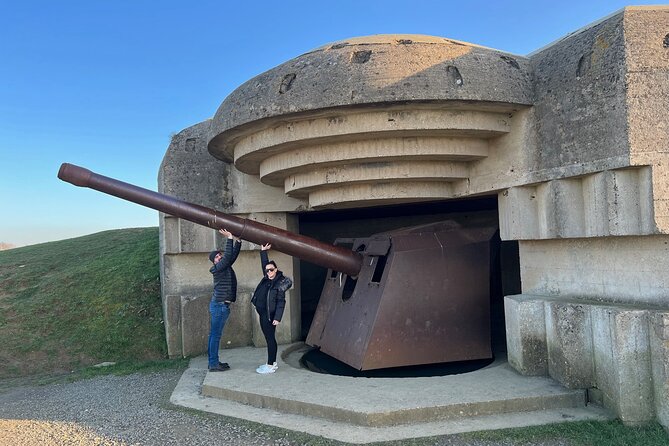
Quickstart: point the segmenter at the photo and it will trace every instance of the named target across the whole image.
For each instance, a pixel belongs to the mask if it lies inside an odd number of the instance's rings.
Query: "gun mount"
[[[306,340],[307,344],[320,347],[323,352],[359,370],[369,370],[393,367],[491,358],[490,283],[490,243],[496,231],[495,227],[463,227],[452,221],[446,221],[393,231],[358,239],[339,239],[334,243],[350,245],[363,255],[363,268],[356,278],[332,270],[328,271],[322,293]]]
[[[490,332],[490,243],[497,227],[463,227],[452,221],[447,221],[383,233],[360,239],[339,239],[332,245],[304,236],[246,219],[236,217],[97,174],[75,165],[64,163],[57,174],[60,179],[78,186],[91,188],[214,229],[226,229],[242,239],[258,244],[271,243],[274,249],[327,268],[326,280],[306,342],[339,360],[360,370],[492,358]]]

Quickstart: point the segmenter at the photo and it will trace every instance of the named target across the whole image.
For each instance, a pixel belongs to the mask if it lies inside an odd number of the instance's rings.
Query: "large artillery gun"
[[[64,162],[57,175],[60,179],[78,186],[91,188],[213,229],[226,229],[239,238],[258,244],[271,243],[276,250],[328,269],[322,293],[306,340],[307,344],[359,370],[363,370],[490,358],[492,356],[490,334],[490,243],[497,229],[492,226],[465,227],[451,220],[352,239],[337,239],[334,245],[250,220],[230,215],[94,173],[87,169]]]

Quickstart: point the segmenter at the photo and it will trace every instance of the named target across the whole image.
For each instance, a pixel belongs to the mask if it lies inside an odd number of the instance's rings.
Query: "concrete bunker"
[[[629,7],[525,57],[442,38],[411,35],[368,36],[325,45],[249,80],[228,96],[212,119],[179,132],[173,139],[159,172],[159,189],[180,198],[294,231],[329,231],[308,227],[321,211],[344,221],[356,211],[431,204],[495,196],[501,240],[518,253],[521,290],[504,291],[505,336],[509,364],[522,375],[548,375],[568,388],[582,388],[628,424],[656,419],[669,426],[668,347],[669,194],[666,149],[669,144],[666,111],[669,107],[666,48],[668,7]],[[161,258],[166,330],[170,356],[201,353],[206,330],[202,325],[209,289],[203,253],[220,243],[214,233],[161,215]],[[257,280],[257,248],[246,243],[239,261],[240,297],[223,345],[261,345],[246,298]],[[301,299],[293,299],[278,339],[285,344],[303,338]],[[307,289],[298,261],[278,255],[278,264]]]

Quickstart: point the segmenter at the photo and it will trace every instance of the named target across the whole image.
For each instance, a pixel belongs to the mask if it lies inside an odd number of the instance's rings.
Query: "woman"
[[[285,306],[285,293],[292,285],[292,280],[279,271],[275,262],[268,260],[268,256],[267,252],[271,247],[270,243],[261,246],[261,264],[264,275],[253,294],[252,301],[259,316],[260,325],[267,344],[268,357],[267,363],[260,366],[255,371],[260,374],[268,374],[273,373],[279,368],[276,361],[277,351],[277,344],[275,335],[276,327],[280,322],[282,317]]]

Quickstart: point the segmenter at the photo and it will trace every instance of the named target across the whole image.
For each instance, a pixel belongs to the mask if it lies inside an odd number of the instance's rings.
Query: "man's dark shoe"
[[[218,366],[211,368],[211,367],[207,370],[210,372],[221,372],[229,370],[229,366],[227,367],[223,367],[219,365]]]
[[[223,368],[227,369],[226,370],[230,368],[229,364],[226,362],[219,362],[218,365],[219,367]]]

